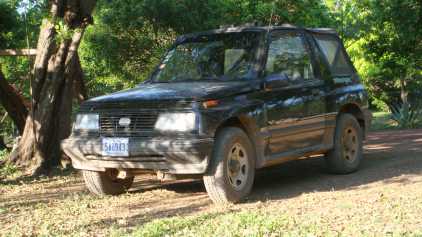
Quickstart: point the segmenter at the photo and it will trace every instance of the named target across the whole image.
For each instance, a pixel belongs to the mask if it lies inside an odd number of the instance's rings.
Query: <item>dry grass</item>
[[[130,193],[117,197],[94,197],[86,192],[80,176],[76,173],[42,178],[38,180],[0,180],[0,235],[9,236],[34,235],[99,236],[119,235],[150,236],[343,236],[422,236],[422,130],[371,133],[365,152],[365,161],[360,171],[354,174],[339,176],[326,174],[322,159],[301,160],[270,169],[262,170],[258,175],[253,192],[248,201],[242,204],[229,206],[215,206],[209,201],[201,182],[167,183],[163,185],[147,176],[137,180],[137,185]]]

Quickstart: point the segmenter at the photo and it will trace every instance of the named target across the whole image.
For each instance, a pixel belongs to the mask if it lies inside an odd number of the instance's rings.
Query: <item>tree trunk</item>
[[[37,54],[34,65],[34,74],[32,84],[33,107],[26,120],[25,128],[17,150],[11,156],[10,161],[21,167],[25,168],[28,174],[35,175],[48,172],[52,166],[58,164],[61,156],[60,141],[69,135],[70,129],[74,79],[81,71],[77,51],[85,29],[88,24],[92,22],[91,14],[95,4],[95,0],[57,0],[51,2],[51,20],[44,19],[41,29],[37,47]],[[63,34],[56,31],[55,22],[62,19],[71,30],[64,35],[71,35],[71,38],[65,38]]]
[[[408,97],[407,84],[405,79],[400,79],[400,96],[404,107],[405,106],[409,106]]]
[[[75,94],[73,95],[78,101],[80,103],[84,101],[88,98],[88,93],[84,79],[84,75],[80,63],[79,57],[77,57],[77,65],[74,78],[74,88]]]
[[[10,117],[18,128],[20,134],[22,134],[24,130],[26,118],[28,114],[28,110],[25,104],[24,98],[18,93],[18,91],[7,82],[1,70],[0,71],[0,103],[5,109],[8,113]]]

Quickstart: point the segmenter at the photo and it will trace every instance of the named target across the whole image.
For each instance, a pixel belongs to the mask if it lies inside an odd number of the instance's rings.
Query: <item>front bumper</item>
[[[97,171],[104,171],[108,168],[123,169],[138,169],[158,171],[174,174],[201,174],[205,173],[209,162],[214,140],[210,138],[182,139],[173,139],[133,138],[129,138],[129,157],[102,157],[102,137],[89,138],[71,137],[62,141],[62,148],[67,156],[71,158],[73,167],[79,169]]]

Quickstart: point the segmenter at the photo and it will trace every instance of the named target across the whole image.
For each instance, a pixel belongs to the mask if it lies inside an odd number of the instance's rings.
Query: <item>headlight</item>
[[[74,127],[75,130],[99,130],[99,115],[97,114],[78,114],[76,117],[76,119]]]
[[[181,132],[187,132],[192,131],[196,129],[196,117],[195,113],[163,113],[161,114],[160,114],[155,125],[155,129],[160,131]]]

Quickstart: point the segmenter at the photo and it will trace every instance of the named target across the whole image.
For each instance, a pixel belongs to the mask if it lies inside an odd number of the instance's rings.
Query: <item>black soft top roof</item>
[[[262,32],[283,29],[304,30],[309,32],[312,33],[316,33],[331,34],[338,35],[336,31],[336,30],[329,28],[304,28],[286,24],[285,24],[281,26],[262,26],[240,27],[230,27],[211,30],[208,31],[198,32],[182,35],[178,37],[177,41],[182,41],[186,39],[193,38],[201,36],[213,35],[214,34],[244,32]]]

